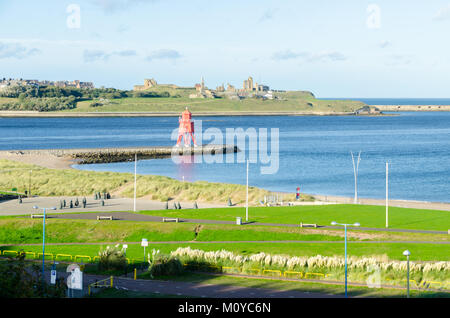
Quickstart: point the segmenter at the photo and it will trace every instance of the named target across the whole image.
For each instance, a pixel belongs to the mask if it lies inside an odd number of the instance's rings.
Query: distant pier
[[[221,154],[230,153],[236,153],[240,151],[238,147],[234,145],[205,145],[196,147],[192,146],[186,147],[182,146],[178,147],[172,146],[131,147],[94,148],[70,149],[54,149],[32,150],[15,150],[1,151],[1,153],[7,153],[12,155],[35,156],[50,156],[59,158],[72,159],[74,163],[81,164],[124,162],[134,160],[135,156],[139,159],[149,159],[168,158],[172,156],[183,155]]]

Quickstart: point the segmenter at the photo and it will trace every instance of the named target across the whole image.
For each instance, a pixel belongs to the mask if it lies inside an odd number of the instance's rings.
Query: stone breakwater
[[[450,111],[450,105],[371,105],[377,108],[381,111],[391,111],[395,112],[396,111],[400,112],[405,111],[428,111],[426,112],[433,111]]]
[[[212,154],[235,153],[240,151],[238,147],[233,145],[207,145],[195,147],[171,147],[167,146],[143,147],[102,148],[66,149],[27,150],[17,150],[1,151],[0,153],[6,153],[10,155],[21,156],[48,156],[63,159],[71,159],[73,163],[80,164],[106,163],[131,161],[134,160],[136,154],[138,159],[149,159],[168,158],[175,155],[191,155]]]

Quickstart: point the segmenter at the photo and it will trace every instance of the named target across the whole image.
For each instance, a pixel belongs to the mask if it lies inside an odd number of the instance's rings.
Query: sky
[[[449,98],[450,56],[450,1],[396,0],[380,1],[350,0],[319,0],[315,1],[287,0],[231,0],[223,1],[209,0],[73,0],[23,1],[0,0],[0,77],[48,80],[71,80],[92,81],[97,86],[132,89],[133,85],[142,85],[144,78],[155,78],[158,83],[171,83],[183,86],[192,86],[204,76],[207,87],[213,88],[223,83],[241,87],[244,79],[251,75],[255,81],[283,90],[310,90],[316,97],[381,98]]]

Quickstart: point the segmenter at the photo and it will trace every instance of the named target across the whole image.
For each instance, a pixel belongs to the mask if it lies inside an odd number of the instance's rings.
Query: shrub
[[[42,280],[40,266],[33,264],[30,265],[25,263],[25,254],[22,250],[16,258],[10,258],[5,262],[0,263],[0,298],[36,298],[40,297],[51,298],[61,298],[65,296],[66,289],[67,287],[63,279],[57,279],[57,283],[55,285],[51,285]]]
[[[172,276],[179,275],[183,273],[183,266],[181,262],[177,258],[171,257],[165,255],[161,255],[154,260],[149,268],[149,273],[150,271],[151,276],[155,277],[162,276]]]
[[[123,250],[118,248],[118,244],[112,248],[108,245],[103,251],[103,249],[99,251],[99,257],[98,268],[100,271],[123,270],[127,267],[127,261]]]

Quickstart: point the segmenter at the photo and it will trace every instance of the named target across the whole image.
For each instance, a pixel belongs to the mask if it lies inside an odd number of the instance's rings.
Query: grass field
[[[315,223],[321,225],[331,225],[332,220],[341,223],[351,223],[360,222],[361,227],[368,227],[385,228],[385,207],[381,206],[357,205],[339,204],[341,205],[307,206],[275,207],[253,207],[249,208],[249,221],[284,224]],[[405,208],[391,207],[389,210],[389,228],[404,229],[436,230],[443,231],[447,231],[450,227],[450,211],[425,210]],[[183,210],[156,210],[139,212],[149,215],[197,219],[220,220],[235,221],[236,217],[242,217],[245,221],[245,208],[215,208],[217,209]]]
[[[226,112],[230,111],[257,112],[281,112],[285,111],[314,112],[351,112],[364,106],[362,102],[346,100],[318,100],[308,92],[296,91],[292,91],[281,93],[274,93],[281,99],[277,100],[262,100],[251,98],[238,101],[232,100],[226,98],[210,99],[192,99],[187,96],[194,91],[185,90],[167,89],[165,90],[171,90],[171,95],[177,95],[180,97],[158,98],[125,98],[113,100],[107,105],[99,107],[90,107],[91,101],[83,101],[78,103],[76,108],[66,112],[171,112],[182,112],[187,105],[192,112]]]
[[[46,219],[46,243],[88,243],[111,242],[139,242],[143,237],[153,242],[164,241],[197,241],[201,242],[218,241],[343,241],[343,231],[338,229],[312,229],[287,227],[243,226],[216,224],[181,223],[135,222],[131,221],[104,222],[93,220],[75,220],[53,219]],[[40,243],[42,239],[42,220],[19,217],[1,217],[0,222],[0,244],[25,244]],[[368,241],[415,241],[444,242],[448,241],[448,234],[440,234],[404,233],[367,231],[348,231],[349,240]]]
[[[249,228],[244,228],[233,225],[224,225],[204,224],[199,228],[197,224],[189,223],[182,223],[174,224],[166,223],[122,221],[118,222],[100,222],[93,220],[78,220],[46,219],[46,243],[61,243],[122,242],[138,242],[144,237],[152,241],[189,241],[193,240],[202,241],[228,241],[247,240],[252,241],[263,240],[293,240],[316,241],[327,240],[331,241],[342,240],[342,231],[326,231],[327,235],[312,230],[278,227],[267,227],[257,226]],[[0,243],[14,244],[19,243],[40,243],[42,239],[42,220],[11,217],[0,219]]]
[[[168,244],[158,243],[150,243],[147,252],[153,249],[158,249],[163,253],[167,254],[175,250],[179,247],[188,247],[209,251],[214,251],[223,249],[244,255],[255,254],[261,252],[294,256],[313,256],[317,255],[328,256],[343,256],[344,252],[344,244],[332,243],[207,243],[187,243],[172,243]],[[412,253],[411,261],[450,261],[449,248],[447,244],[422,244],[400,243],[384,243],[380,244],[366,243],[349,243],[348,251],[349,255],[358,256],[380,256],[385,255],[392,260],[404,260],[403,251],[407,249]],[[76,245],[50,245],[46,246],[46,253],[97,256],[100,249],[105,248],[108,244],[96,244],[88,245],[80,243]],[[22,245],[18,244],[13,246],[0,246],[1,250],[21,250],[39,253],[42,252],[42,246],[38,245]],[[139,260],[143,260],[144,256],[143,248],[138,244],[128,244],[127,257]]]

